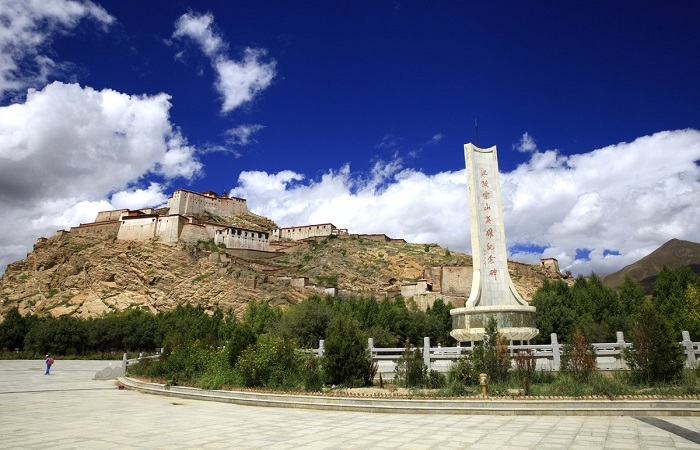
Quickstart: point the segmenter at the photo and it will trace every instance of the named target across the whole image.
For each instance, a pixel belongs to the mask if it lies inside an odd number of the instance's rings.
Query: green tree
[[[643,303],[645,296],[644,290],[642,288],[630,275],[626,274],[622,285],[620,289],[619,297],[622,313],[629,317],[635,316],[638,312]]]
[[[450,313],[451,306],[445,303],[442,298],[437,298],[432,307],[428,307],[426,313],[428,316],[434,318],[437,324],[436,341],[432,341],[433,337],[431,335],[431,342],[439,343],[446,346],[450,346],[454,344],[456,340],[449,334],[452,330],[452,317]]]
[[[18,308],[15,307],[7,311],[5,315],[4,320],[0,325],[0,349],[5,348],[11,350],[17,349],[22,350],[24,347],[24,340],[26,335],[29,330],[30,326],[29,320],[22,316],[19,312]]]
[[[319,340],[324,339],[327,327],[335,313],[331,306],[320,297],[316,296],[311,296],[288,310],[275,325],[273,333],[283,337],[293,339],[300,347],[313,348],[318,346]]]
[[[282,310],[277,307],[273,308],[266,302],[262,301],[252,300],[249,303],[243,318],[244,323],[248,324],[255,335],[260,335],[269,332],[277,321],[279,321],[282,315]]]
[[[537,291],[532,300],[531,305],[536,307],[537,311],[536,317],[538,329],[541,331],[534,341],[538,343],[548,343],[552,333],[556,333],[562,342],[567,341],[572,334],[577,324],[577,314],[572,306],[573,302],[571,291],[566,283],[560,280],[553,282],[545,280],[542,287]]]
[[[359,386],[371,385],[376,369],[368,350],[365,338],[356,321],[348,316],[338,315],[330,322],[326,336],[323,362],[323,368],[327,382],[338,385]]]
[[[632,349],[625,352],[624,357],[636,375],[643,381],[649,384],[660,382],[674,381],[679,378],[683,370],[685,358],[683,349],[678,343],[673,328],[662,312],[650,301],[645,301],[641,307],[637,316],[635,326],[632,333]]]
[[[689,290],[690,286],[700,287],[700,279],[687,265],[674,270],[664,265],[655,281],[652,294],[654,303],[658,309],[670,322],[676,335],[676,339],[680,339],[681,331],[689,331],[693,337],[697,337],[700,330],[700,322],[697,314],[692,310],[697,309],[697,304],[694,305],[692,296],[693,288]]]

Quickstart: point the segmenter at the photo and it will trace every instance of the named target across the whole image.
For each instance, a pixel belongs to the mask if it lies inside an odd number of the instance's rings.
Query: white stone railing
[[[556,371],[560,369],[563,345],[558,342],[557,336],[553,333],[551,337],[551,344],[528,345],[513,345],[507,346],[512,356],[519,351],[530,351],[535,358],[537,371]],[[474,349],[470,347],[431,347],[429,337],[424,337],[424,344],[421,348],[425,365],[430,369],[443,373],[449,372],[452,362],[463,357]],[[617,332],[617,341],[613,343],[595,343],[591,344],[596,353],[598,369],[606,371],[625,370],[629,368],[622,354],[622,349],[632,347],[631,343],[625,342],[623,332]],[[390,380],[394,378],[396,364],[404,351],[405,347],[385,348],[375,347],[371,337],[368,341],[368,348],[378,367],[377,377],[381,373],[383,380]],[[683,340],[679,345],[683,346],[686,354],[686,367],[691,368],[696,367],[700,352],[700,342],[691,342],[688,331],[683,331]],[[319,348],[314,350],[317,355],[322,356],[324,352],[324,341],[320,340]],[[417,347],[411,347],[412,352]]]

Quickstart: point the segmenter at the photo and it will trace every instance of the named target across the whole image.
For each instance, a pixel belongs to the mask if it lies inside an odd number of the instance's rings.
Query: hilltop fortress
[[[236,226],[205,220],[215,216],[226,218],[250,213],[245,199],[228,196],[225,192],[220,195],[212,191],[198,193],[178,188],[169,199],[165,208],[156,212],[152,207],[135,210],[124,209],[99,212],[94,222],[70,228],[70,233],[103,232],[115,232],[118,240],[137,240],[158,239],[163,242],[174,243],[180,242],[195,245],[199,242],[205,242],[213,240],[216,245],[231,249],[241,249],[267,251],[271,241],[289,240],[293,241],[332,235],[347,234],[347,229],[340,229],[329,223],[282,228],[264,229],[252,229],[245,226]]]

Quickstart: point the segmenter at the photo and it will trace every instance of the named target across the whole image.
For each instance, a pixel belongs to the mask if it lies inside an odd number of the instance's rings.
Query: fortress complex
[[[202,193],[197,193],[181,189],[177,189],[168,200],[167,205],[170,214],[190,215],[197,214],[201,214],[207,211],[215,215],[224,217],[228,217],[243,213],[248,213],[247,203],[245,199],[234,197],[228,197],[225,191],[221,196],[212,191],[206,191]]]
[[[195,245],[200,241],[209,241],[213,239],[216,244],[233,249],[245,249],[267,251],[271,241],[290,240],[294,241],[317,237],[343,234],[347,234],[347,229],[339,229],[332,224],[307,225],[269,230],[256,230],[200,220],[194,216],[206,213],[222,217],[230,217],[240,214],[250,213],[245,199],[230,197],[225,193],[219,195],[211,191],[200,193],[179,189],[169,198],[167,204],[167,214],[158,214],[151,208],[134,210],[124,209],[99,212],[94,222],[71,228],[70,232],[79,233],[106,231],[116,233],[118,240],[144,240],[156,238],[167,243],[183,242]]]

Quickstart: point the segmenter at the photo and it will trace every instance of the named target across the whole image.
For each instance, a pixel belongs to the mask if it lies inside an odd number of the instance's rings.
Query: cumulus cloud
[[[0,97],[9,92],[23,90],[30,86],[34,87],[44,84],[50,76],[61,69],[62,64],[48,57],[45,53],[51,42],[52,36],[58,33],[65,33],[83,20],[92,22],[104,27],[112,23],[114,19],[101,7],[90,1],[60,0],[25,0],[16,2],[10,1],[0,1]]]
[[[222,112],[227,113],[251,101],[261,92],[270,86],[276,74],[276,60],[265,61],[266,53],[265,49],[247,47],[243,51],[242,57],[237,60],[229,58],[226,54],[228,46],[213,28],[214,24],[213,15],[209,14],[188,13],[183,15],[176,21],[175,26],[174,38],[191,38],[210,59],[217,76],[215,86],[222,98]]]
[[[29,89],[25,101],[0,108],[0,201],[5,219],[0,224],[0,271],[9,262],[21,258],[38,236],[50,236],[58,229],[92,221],[99,210],[128,207],[157,206],[165,201],[164,184],[152,183],[145,189],[139,187],[139,181],[146,175],[160,177],[165,181],[177,178],[191,179],[201,174],[202,164],[196,159],[195,150],[169,120],[170,98],[166,93],[150,96],[128,95],[108,89],[98,90],[73,84],[55,82],[40,90]]]
[[[511,252],[511,259],[535,263],[542,257],[557,257],[562,268],[572,270],[573,274],[610,273],[638,260],[674,237],[700,243],[700,167],[700,132],[695,129],[662,132],[581,154],[565,156],[555,150],[532,153],[530,160],[511,172],[500,174],[507,239],[510,248],[527,250]],[[352,172],[348,166],[326,173],[319,179],[307,179],[304,175],[289,171],[272,174],[261,172],[243,172],[231,194],[246,198],[254,211],[274,219],[282,226],[330,222],[356,233],[382,233],[420,243],[436,242],[452,249],[471,252],[465,170],[428,175],[409,168],[402,168],[400,160],[379,165],[393,168],[379,170],[376,166],[368,176]],[[590,249],[587,258],[576,259],[577,249]]]
[[[528,132],[525,132],[518,143],[513,145],[513,149],[518,150],[516,151],[527,153],[531,153],[537,151],[536,142]]]

